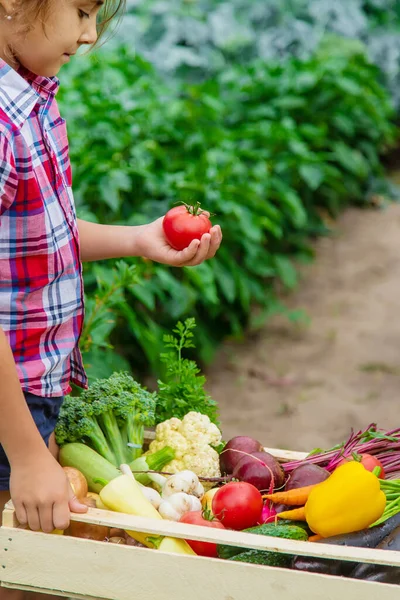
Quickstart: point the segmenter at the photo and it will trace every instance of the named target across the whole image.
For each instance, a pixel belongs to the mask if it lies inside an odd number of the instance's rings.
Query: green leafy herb
[[[193,341],[194,336],[193,331],[196,326],[194,318],[189,318],[183,323],[179,321],[173,331],[177,335],[164,335],[164,345],[172,351],[161,354],[161,359],[165,366],[165,374],[164,381],[158,380],[158,400],[156,408],[156,423],[161,422],[172,417],[183,418],[189,411],[195,411],[209,416],[211,421],[218,424],[218,414],[217,403],[205,392],[205,379],[195,361],[183,357],[182,351],[186,349],[195,348]]]

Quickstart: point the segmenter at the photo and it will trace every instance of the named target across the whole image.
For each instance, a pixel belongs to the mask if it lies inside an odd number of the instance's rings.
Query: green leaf
[[[290,210],[290,218],[294,225],[299,228],[304,227],[307,221],[307,215],[306,213],[300,197],[294,190],[287,188],[281,188],[280,198],[282,203],[286,205]]]
[[[137,284],[132,287],[132,294],[150,310],[150,311],[155,310],[155,296],[154,292],[147,284],[141,283],[142,284]]]
[[[338,142],[333,145],[333,155],[342,167],[360,178],[365,179],[369,173],[368,163],[360,151],[351,148],[342,142]]]
[[[305,164],[300,166],[299,171],[300,174],[303,179],[309,186],[312,190],[316,190],[321,184],[324,180],[324,171],[322,165],[316,165],[308,164],[310,165]]]
[[[293,264],[287,257],[281,255],[274,257],[274,261],[276,266],[276,271],[278,276],[282,281],[285,286],[290,289],[294,289],[298,283],[298,279],[297,272]]]
[[[213,266],[213,270],[215,274],[215,279],[219,288],[220,288],[228,303],[233,303],[236,298],[237,291],[236,290],[236,284],[234,275],[234,271],[225,269],[223,265],[218,261],[214,261]]]
[[[128,361],[124,357],[112,350],[94,348],[88,352],[82,354],[82,356],[86,372],[89,380],[89,384],[97,379],[107,378],[117,371],[123,371],[130,372],[130,366]]]

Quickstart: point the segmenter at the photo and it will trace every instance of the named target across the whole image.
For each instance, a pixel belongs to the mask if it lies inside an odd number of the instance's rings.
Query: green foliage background
[[[223,227],[224,242],[216,258],[196,268],[174,269],[137,259],[85,266],[85,279],[87,298],[86,325],[81,344],[90,378],[103,377],[119,367],[161,375],[162,336],[180,319],[196,317],[196,357],[209,362],[224,336],[240,336],[246,327],[258,327],[275,311],[287,312],[289,318],[298,319],[303,315],[288,313],[276,298],[277,285],[292,289],[297,283],[296,262],[311,259],[310,239],[327,233],[326,215],[336,216],[348,203],[366,204],[383,174],[379,155],[393,144],[397,132],[393,125],[395,100],[382,85],[386,74],[370,61],[360,39],[331,37],[311,22],[318,44],[306,46],[311,38],[305,29],[303,41],[283,43],[275,28],[283,28],[290,41],[289,11],[292,4],[305,13],[306,2],[253,2],[237,0],[230,2],[207,1],[130,2],[131,15],[126,17],[119,34],[100,52],[78,59],[62,74],[61,107],[68,124],[74,175],[74,188],[79,217],[105,223],[140,225],[160,216],[177,201],[200,201]],[[355,2],[373,29],[383,26],[390,11],[399,17],[395,2]],[[141,33],[135,41],[143,56],[126,40],[126,30],[132,31],[133,22]],[[267,35],[265,46],[275,54],[262,55],[260,33]],[[218,39],[215,13],[222,14]],[[182,60],[167,64],[176,55],[175,41]],[[231,41],[222,43],[221,25]],[[181,31],[175,40],[168,28]],[[193,36],[184,46],[180,37]],[[354,27],[354,14],[345,18]],[[214,30],[211,40],[204,34]],[[274,14],[275,40],[271,20]],[[226,15],[235,16],[235,24]]]

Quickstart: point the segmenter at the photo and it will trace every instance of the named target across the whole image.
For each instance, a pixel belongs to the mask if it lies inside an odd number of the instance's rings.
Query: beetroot
[[[228,475],[232,474],[238,462],[246,455],[255,452],[259,452],[263,450],[262,444],[253,438],[246,436],[237,436],[228,441],[224,449],[220,455],[220,467],[222,474]]]
[[[240,481],[244,481],[253,485],[259,490],[264,492],[268,492],[281,487],[284,482],[284,472],[278,461],[270,454],[266,452],[253,452],[250,456],[244,455],[237,464],[232,474],[234,478]]]
[[[285,486],[285,490],[295,489],[312,485],[319,483],[327,479],[330,474],[327,470],[316,465],[303,463],[292,471],[288,478]]]

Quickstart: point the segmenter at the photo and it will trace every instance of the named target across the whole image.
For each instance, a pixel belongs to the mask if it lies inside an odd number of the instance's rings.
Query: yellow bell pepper
[[[331,536],[359,531],[374,523],[383,514],[386,504],[386,498],[384,492],[380,488],[379,479],[372,473],[366,470],[362,464],[354,460],[338,467],[329,478],[312,489],[305,506],[305,514],[308,525],[313,532],[325,538]]]

